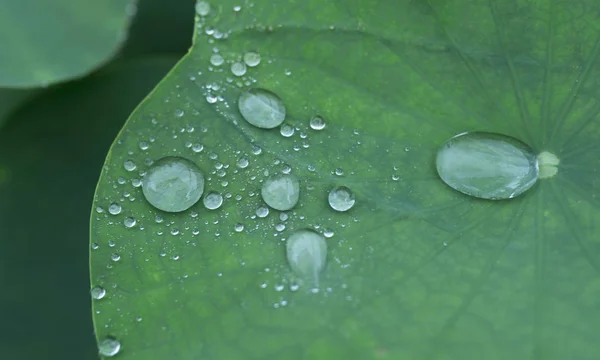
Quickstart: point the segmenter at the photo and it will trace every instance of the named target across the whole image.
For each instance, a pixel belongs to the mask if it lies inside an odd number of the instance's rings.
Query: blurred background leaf
[[[89,360],[98,358],[93,332],[89,291],[89,216],[91,200],[107,150],[130,113],[187,50],[191,43],[193,20],[193,1],[141,0],[132,24],[129,37],[115,60],[86,78],[37,90],[0,89],[0,246],[0,283],[3,295],[0,299],[0,351],[2,359],[20,360],[41,359],[64,359]],[[81,11],[91,7],[80,4]]]
[[[96,1],[58,0],[53,1],[37,0],[22,1],[18,0],[0,0],[0,87],[22,88],[43,86],[83,76],[110,60],[117,52],[119,47],[125,39],[131,16],[136,12],[135,0],[114,0]]]

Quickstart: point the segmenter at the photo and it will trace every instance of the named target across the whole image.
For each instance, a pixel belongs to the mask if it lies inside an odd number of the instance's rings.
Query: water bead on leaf
[[[532,187],[537,181],[539,172],[537,157],[531,148],[522,142],[514,138],[499,134],[483,132],[461,133],[448,140],[437,152],[436,165],[439,176],[446,184],[456,190],[468,195],[479,198],[496,200],[513,198],[523,193]]]
[[[282,100],[275,94],[267,90],[258,88],[252,88],[242,93],[239,98],[238,103],[239,110],[243,118],[252,125],[260,128],[271,129],[281,125],[285,119],[286,113],[286,109]]]
[[[328,197],[328,201],[331,208],[337,211],[342,212],[350,210],[354,206],[355,202],[355,197],[352,191],[348,188],[344,186],[338,186],[330,191]]]
[[[196,203],[202,196],[204,189],[204,176],[200,169],[192,161],[179,157],[165,157],[155,162],[144,177],[142,185],[143,194],[148,202],[155,207],[160,210],[168,212],[180,212],[188,209]]]
[[[326,265],[327,249],[327,244],[323,236],[311,230],[300,230],[293,234],[287,239],[286,252],[288,262],[293,272],[298,276],[303,278],[312,280],[317,286],[320,273]]]
[[[263,199],[267,205],[274,209],[281,211],[286,211],[292,209],[297,203],[299,199],[300,187],[299,180],[293,175],[279,175],[266,179],[262,187],[261,194]]]

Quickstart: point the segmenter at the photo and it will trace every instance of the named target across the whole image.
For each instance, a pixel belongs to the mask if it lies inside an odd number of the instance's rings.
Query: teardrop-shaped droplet
[[[180,212],[188,209],[196,203],[200,198],[204,190],[204,177],[201,171],[192,161],[179,157],[166,157],[156,161],[148,171],[144,177],[142,185],[143,193],[148,202],[155,207],[160,210],[168,212]]]
[[[318,276],[325,266],[327,254],[327,244],[323,236],[311,230],[300,230],[291,235],[287,240],[286,249],[287,260],[293,272],[301,277],[311,279],[318,285]]]
[[[338,186],[330,191],[328,197],[328,201],[331,208],[337,211],[343,212],[347,211],[353,207],[355,203],[355,197],[351,190],[344,186]]]
[[[299,199],[300,188],[299,181],[294,175],[279,175],[266,179],[262,187],[261,194],[263,199],[267,205],[274,209],[281,211],[286,211],[292,209],[297,203]]]
[[[99,355],[106,357],[112,357],[118,354],[121,348],[120,342],[116,339],[112,337],[108,337],[98,342]]]
[[[468,195],[479,198],[499,200],[512,198],[521,194],[531,188],[537,181],[539,172],[538,163],[535,153],[529,146],[514,138],[499,134],[483,132],[461,133],[448,140],[438,151],[436,161],[437,172],[442,180],[449,186],[456,190]]]
[[[239,111],[247,122],[259,128],[271,129],[281,125],[285,119],[286,113],[286,109],[282,100],[275,94],[267,90],[258,88],[252,88],[240,95],[238,102]]]

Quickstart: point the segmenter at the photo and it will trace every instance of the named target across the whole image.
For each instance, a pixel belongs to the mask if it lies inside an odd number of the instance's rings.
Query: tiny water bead
[[[536,183],[539,173],[538,161],[536,155],[530,147],[517,139],[504,135],[484,132],[460,133],[450,139],[438,150],[436,160],[437,171],[441,179],[450,187],[467,195],[484,199],[498,200],[514,198],[528,190]]]
[[[121,348],[120,342],[116,339],[112,337],[107,337],[98,342],[98,348],[100,356],[108,357],[112,357],[118,354]]]
[[[135,226],[137,222],[135,218],[131,217],[126,217],[128,218],[125,218],[123,223],[127,228],[131,228]]]
[[[539,167],[539,178],[544,179],[552,177],[556,175],[558,171],[558,167],[560,163],[560,161],[557,156],[550,152],[544,151],[537,156],[538,163]]]
[[[247,67],[246,69],[246,64],[241,62],[234,62],[231,66],[231,70],[232,74],[239,77],[244,75],[246,73]]]
[[[314,130],[321,130],[325,128],[325,122],[323,118],[319,116],[314,116],[310,121],[310,127]]]
[[[268,178],[264,183],[261,190],[261,195],[266,204],[272,208],[281,211],[286,211],[291,209],[298,203],[300,191],[300,187],[299,180],[293,175],[279,175]]]
[[[187,159],[179,157],[166,157],[157,160],[147,172],[143,179],[142,186],[143,193],[147,201],[153,206],[160,210],[167,212],[178,212],[185,211],[198,202],[202,195],[204,190],[204,176],[200,169],[191,161]]]
[[[124,163],[124,168],[128,171],[134,171],[137,167],[137,165],[131,160],[126,160]]]
[[[245,63],[247,66],[252,67],[256,66],[260,63],[261,59],[261,55],[255,52],[248,52],[244,54],[243,59]]]
[[[215,66],[219,66],[223,64],[224,60],[224,59],[221,55],[217,53],[218,54],[213,54],[210,58],[210,63]]]
[[[283,124],[280,128],[280,134],[285,137],[292,137],[295,131],[294,127],[288,124]]]
[[[219,193],[215,191],[211,191],[207,192],[203,199],[203,203],[206,208],[210,210],[214,210],[219,208],[223,203],[223,196]]]
[[[335,210],[340,212],[344,212],[350,210],[354,206],[355,202],[355,197],[352,191],[348,188],[344,186],[338,186],[333,189],[329,192],[328,199],[329,204],[331,208]]]
[[[203,16],[205,16],[209,14],[211,7],[209,3],[205,1],[200,1],[196,4],[195,9],[198,15]]]
[[[311,230],[300,230],[291,235],[287,240],[286,249],[286,254],[289,265],[293,272],[300,277],[310,279],[318,286],[318,276],[325,266],[327,254],[327,244],[323,236]]]
[[[246,121],[252,125],[260,128],[271,129],[281,125],[285,119],[286,113],[286,109],[282,100],[275,94],[267,90],[259,88],[252,88],[242,93],[239,98],[238,103],[238,107],[241,114]]]
[[[93,299],[98,300],[99,300],[105,297],[106,293],[106,291],[103,287],[97,286],[91,290],[91,295]]]
[[[108,208],[109,213],[113,215],[117,215],[121,213],[122,207],[117,203],[111,203]]]

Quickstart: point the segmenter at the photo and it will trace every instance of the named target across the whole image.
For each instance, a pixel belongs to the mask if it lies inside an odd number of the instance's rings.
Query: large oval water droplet
[[[512,198],[521,194],[533,186],[538,178],[539,170],[536,155],[529,146],[514,138],[499,134],[483,132],[461,133],[448,140],[438,151],[436,161],[437,171],[440,177],[447,185],[460,192],[478,198],[498,200]]]
[[[247,122],[257,127],[262,128],[269,129],[277,127],[285,120],[286,110],[284,103],[277,95],[267,90],[258,88],[252,88],[240,95],[238,102],[239,111]]]
[[[337,211],[343,212],[347,211],[353,207],[355,203],[355,197],[351,190],[344,186],[338,186],[330,191],[328,197],[328,201],[331,208]]]
[[[301,277],[311,279],[318,285],[318,276],[325,266],[327,254],[327,244],[323,236],[311,230],[300,230],[289,237],[287,241],[286,250],[287,259],[292,271]]]
[[[111,337],[107,337],[99,342],[98,345],[99,353],[101,356],[108,357],[112,357],[118,354],[120,350],[121,346],[120,342],[116,339]]]
[[[262,197],[266,204],[272,208],[281,211],[286,211],[292,209],[297,203],[299,199],[300,186],[297,178],[292,175],[278,175],[265,180],[261,190]]]
[[[200,198],[204,190],[204,177],[201,171],[192,161],[179,157],[166,157],[156,161],[148,171],[144,177],[142,185],[143,194],[149,203],[160,210],[168,212],[180,212],[188,209],[196,203]]]

